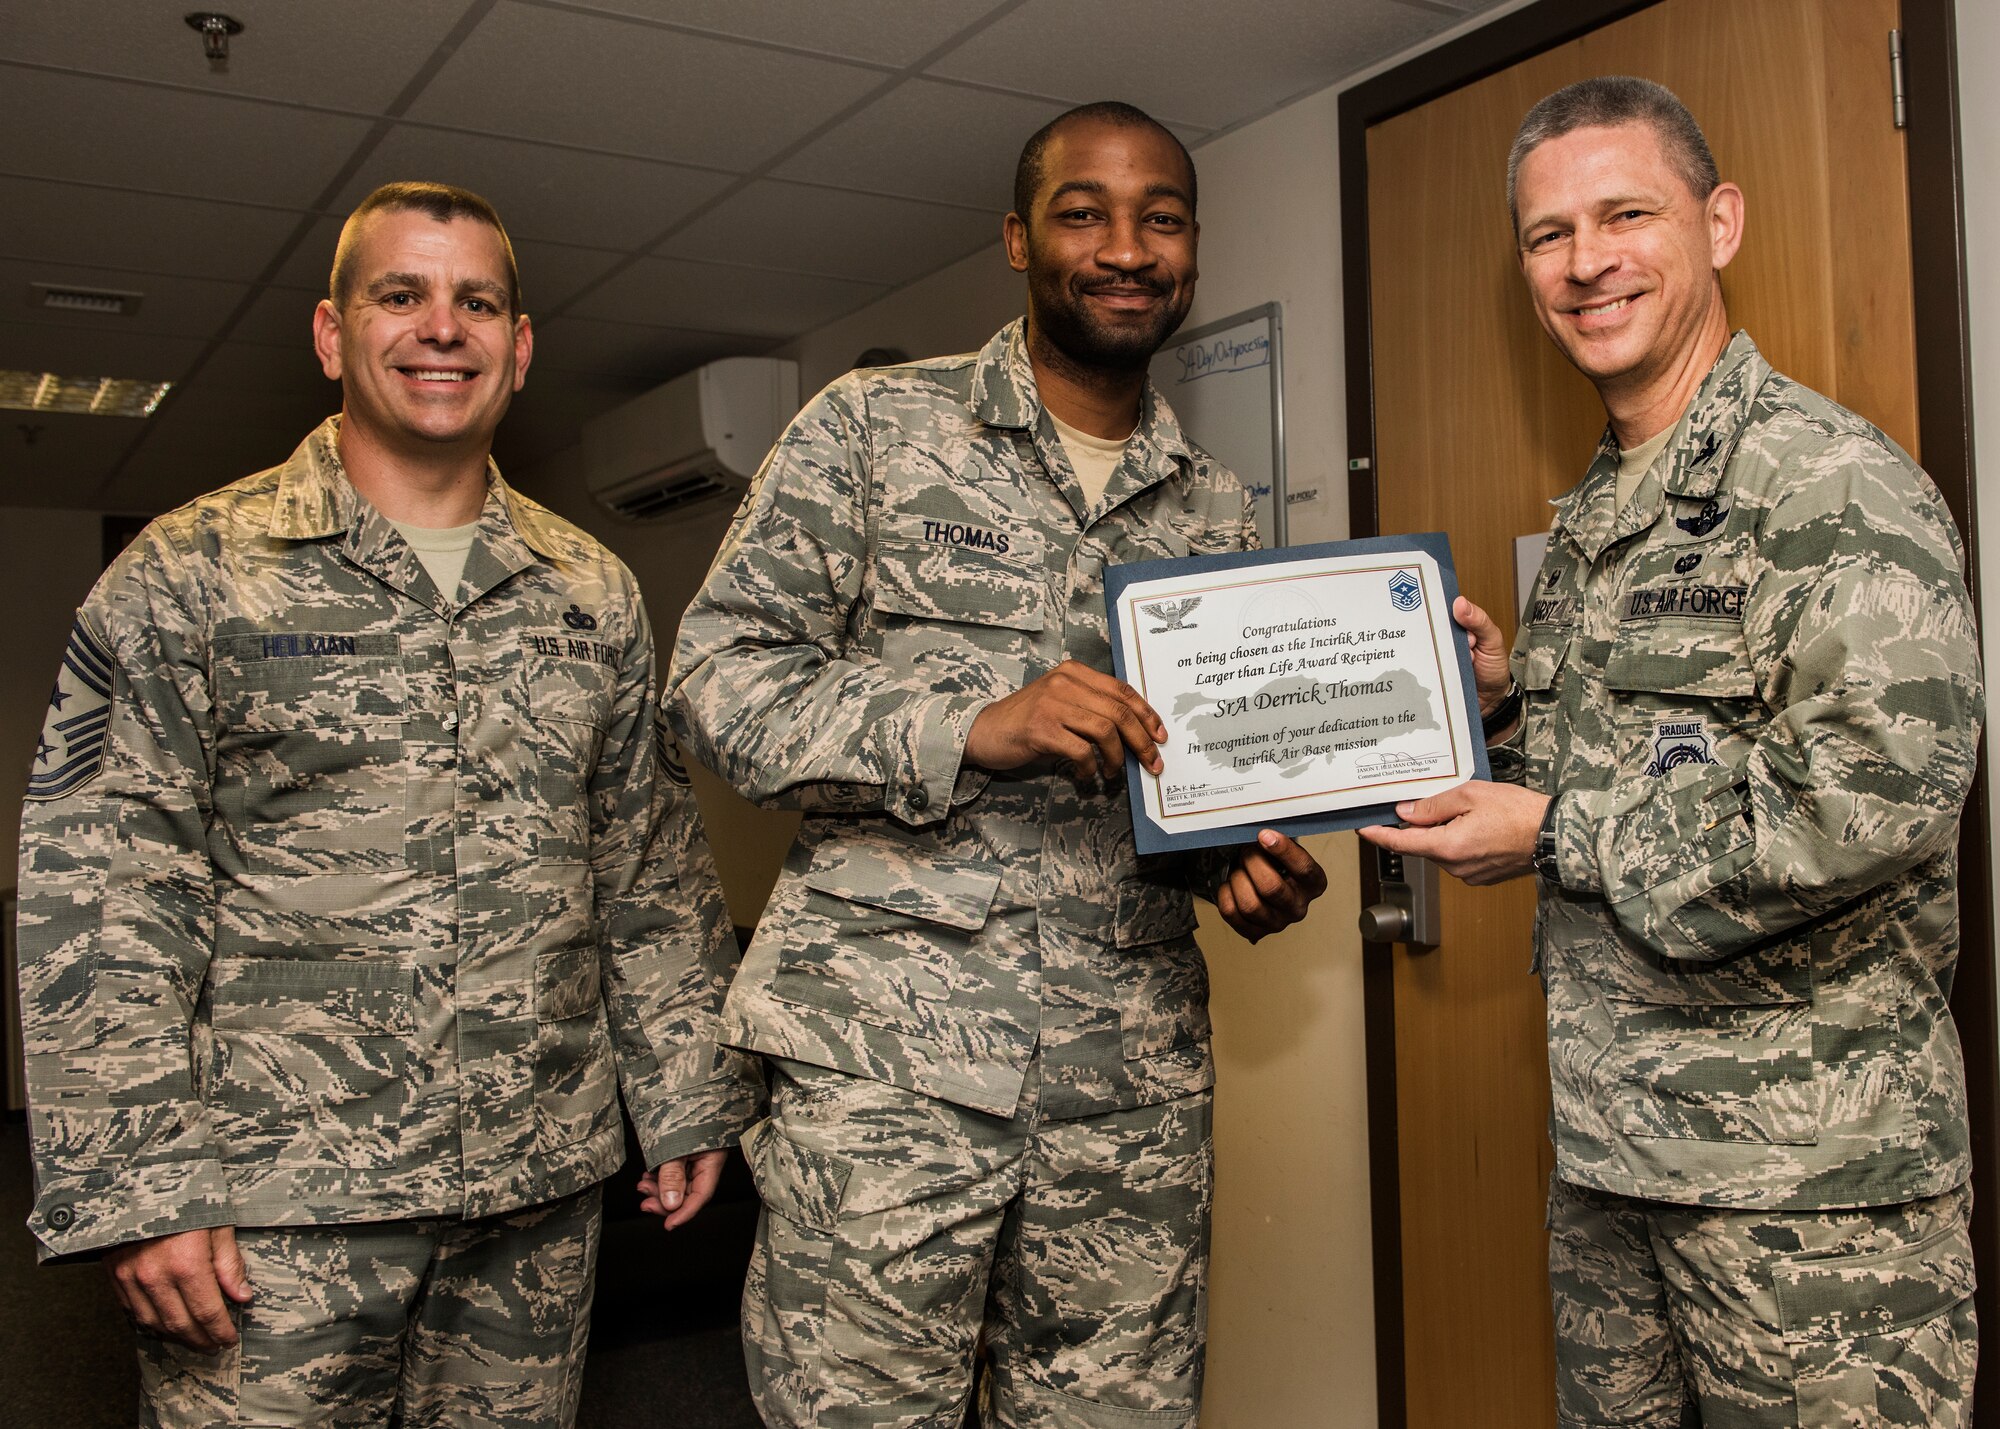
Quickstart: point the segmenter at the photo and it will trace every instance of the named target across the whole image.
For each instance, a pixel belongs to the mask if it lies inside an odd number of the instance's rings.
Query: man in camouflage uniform
[[[494,430],[526,370],[533,345],[504,231],[483,199],[437,185],[392,185],[364,201],[343,231],[329,299],[315,314],[316,351],[345,401],[283,464],[156,520],[104,576],[78,616],[37,754],[24,818],[19,929],[37,1196],[30,1222],[44,1257],[100,1251],[139,1333],[147,1423],[568,1425],[575,1412],[600,1219],[600,1182],[622,1163],[621,1088],[674,1224],[707,1199],[725,1146],[756,1114],[755,1066],[716,1043],[717,1016],[736,953],[695,807],[659,740],[652,635],[631,573],[591,538],[505,486],[487,457]]]
[[[1028,142],[1005,230],[1012,267],[1029,275],[1029,312],[975,354],[849,374],[810,403],[768,460],[683,624],[667,703],[689,749],[756,801],[805,807],[807,817],[724,1012],[727,1037],[775,1059],[772,1114],[745,1142],[765,1207],[743,1310],[752,1386],[768,1424],[787,1426],[953,1426],[963,1422],[976,1343],[988,1351],[984,1422],[1000,1426],[1192,1426],[1199,1408],[1211,1174],[1209,1021],[1190,888],[1208,895],[1250,937],[1294,921],[1325,883],[1311,856],[1273,831],[1237,855],[1140,861],[1121,771],[1126,750],[1159,769],[1160,718],[1109,670],[1103,568],[1120,562],[1240,549],[1255,539],[1247,491],[1188,440],[1145,376],[1146,361],[1186,314],[1195,277],[1194,168],[1173,136],[1128,105],[1094,105],[1062,117]]]
[[[1534,871],[1541,880],[1536,956],[1547,993],[1556,1157],[1549,1222],[1562,1424],[1741,1426],[1968,1424],[1975,1354],[1967,1119],[1960,1046],[1947,1001],[1958,948],[1956,842],[1984,708],[1959,540],[1937,492],[1911,459],[1871,424],[1773,372],[1746,334],[1731,336],[1717,275],[1737,250],[1744,208],[1680,101],[1648,81],[1609,78],[1558,91],[1526,116],[1509,167],[1522,266],[1544,328],[1603,396],[1611,424],[1589,473],[1559,503],[1547,554],[1508,666],[1495,623],[1465,604],[1498,778],[1399,809],[1412,828],[1370,835],[1482,884]]]

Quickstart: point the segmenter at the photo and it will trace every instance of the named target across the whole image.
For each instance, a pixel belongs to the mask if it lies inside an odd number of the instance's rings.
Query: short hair
[[[1187,169],[1190,211],[1194,211],[1196,199],[1195,165],[1187,148],[1166,126],[1135,106],[1119,101],[1098,101],[1073,108],[1051,120],[1028,139],[1018,160],[1014,185],[1013,212],[1029,224],[1036,193],[1045,176],[1046,150],[1057,133],[1069,124],[1079,122],[1099,122],[1122,128],[1152,128],[1164,135],[1173,143]]]
[[[1527,155],[1542,144],[1582,128],[1644,123],[1654,131],[1670,164],[1697,200],[1705,201],[1720,182],[1719,171],[1705,136],[1689,110],[1673,92],[1655,81],[1629,76],[1604,76],[1576,82],[1541,99],[1524,117],[1508,155],[1506,177],[1509,217],[1517,233],[1519,229],[1517,186],[1519,169]]]
[[[343,309],[352,291],[354,251],[361,220],[375,213],[389,211],[417,211],[443,223],[465,218],[488,225],[498,233],[506,261],[510,316],[521,314],[521,291],[516,260],[511,241],[495,208],[484,198],[468,190],[441,183],[408,181],[384,184],[373,191],[350,213],[340,233],[329,281],[329,295],[336,309]]]

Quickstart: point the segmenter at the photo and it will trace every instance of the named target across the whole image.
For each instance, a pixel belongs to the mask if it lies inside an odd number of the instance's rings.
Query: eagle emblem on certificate
[[[1162,601],[1140,606],[1141,613],[1162,623],[1151,630],[1151,634],[1163,634],[1175,631],[1194,628],[1186,619],[1201,603],[1203,597],[1195,596],[1176,601]]]

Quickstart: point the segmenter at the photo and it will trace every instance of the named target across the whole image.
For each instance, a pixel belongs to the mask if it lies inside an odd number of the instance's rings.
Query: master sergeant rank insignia
[[[102,771],[112,707],[113,661],[109,653],[79,615],[66,648],[32,766],[26,798],[43,802],[60,798],[88,782]]]

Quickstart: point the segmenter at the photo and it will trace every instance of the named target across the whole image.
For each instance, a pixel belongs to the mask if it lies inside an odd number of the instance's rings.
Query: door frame
[[[1919,419],[1925,467],[1950,507],[1967,544],[1967,583],[1978,608],[1978,547],[1954,0],[1901,0],[1908,114],[1907,147]],[[1378,535],[1366,134],[1369,127],[1655,4],[1656,0],[1539,0],[1343,92],[1339,101],[1339,150],[1351,537]],[[1965,1054],[1975,1195],[1972,1235],[1979,1278],[1976,1307],[1985,1325],[2000,1325],[2000,1092],[1985,752],[1982,748],[1960,839],[1961,950],[1951,1000]],[[1396,1071],[1393,945],[1363,943],[1363,982],[1379,1429],[1403,1429],[1407,1422]],[[2000,1402],[2000,1355],[1981,1356],[1975,1393],[1979,1402]],[[1372,860],[1365,849],[1359,861],[1364,907],[1378,895]]]

